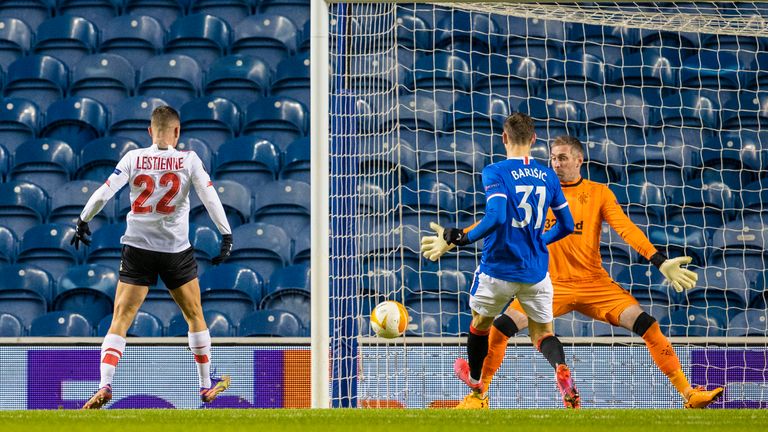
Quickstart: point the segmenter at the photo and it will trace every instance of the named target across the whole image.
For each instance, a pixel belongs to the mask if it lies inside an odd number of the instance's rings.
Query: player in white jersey
[[[232,253],[232,233],[222,205],[209,177],[196,153],[176,150],[180,132],[179,114],[172,107],[162,106],[153,110],[149,132],[153,142],[151,147],[129,151],[119,162],[115,170],[106,181],[89,199],[79,218],[73,243],[77,249],[80,243],[90,245],[88,223],[123,186],[130,185],[131,209],[127,216],[127,229],[121,240],[123,246],[112,322],[101,348],[101,382],[98,390],[82,409],[99,409],[112,398],[112,381],[116,367],[124,351],[126,334],[151,285],[157,284],[158,275],[170,291],[189,326],[189,346],[194,355],[199,377],[201,401],[208,403],[229,387],[230,377],[225,375],[219,378],[210,377],[210,355],[211,339],[203,315],[194,251],[188,239],[189,221],[189,189],[194,188],[223,237],[220,254],[212,260],[217,266]]]

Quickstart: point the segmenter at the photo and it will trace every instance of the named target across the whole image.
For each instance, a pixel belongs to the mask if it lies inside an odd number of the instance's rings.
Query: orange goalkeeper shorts
[[[593,280],[566,283],[553,281],[554,292],[553,301],[553,316],[557,317],[575,310],[591,318],[609,323],[615,326],[619,325],[619,318],[622,312],[631,306],[640,304],[631,294],[610,278],[606,277]],[[516,298],[509,307],[525,314],[519,302]]]

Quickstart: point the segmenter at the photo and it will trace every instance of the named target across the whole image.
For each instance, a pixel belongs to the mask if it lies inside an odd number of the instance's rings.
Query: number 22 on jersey
[[[533,214],[533,208],[528,201],[535,187],[535,194],[538,197],[536,205],[537,209],[536,214],[536,220],[534,228],[537,229],[541,228],[543,219],[544,207],[546,199],[546,186],[521,185],[516,185],[515,192],[524,194],[518,207],[518,208],[522,208],[525,213],[524,218],[522,221],[513,218],[511,223],[514,228],[523,228],[530,224]]]
[[[160,199],[155,206],[154,211],[161,214],[171,214],[176,210],[176,205],[168,205],[177,194],[181,185],[181,181],[178,175],[173,172],[167,172],[160,177],[159,184],[162,187],[171,186]],[[140,174],[133,179],[133,186],[138,188],[145,187],[132,204],[131,208],[134,214],[142,214],[151,213],[154,208],[150,205],[145,205],[147,200],[151,197],[155,190],[155,183],[154,178],[146,174]]]

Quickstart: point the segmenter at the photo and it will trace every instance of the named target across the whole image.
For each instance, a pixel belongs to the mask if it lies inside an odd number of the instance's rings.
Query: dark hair
[[[529,145],[535,133],[533,119],[525,113],[516,112],[507,117],[503,127],[512,145]]]
[[[153,110],[151,117],[151,126],[158,131],[167,129],[175,123],[180,123],[180,117],[177,111],[173,108],[169,106],[163,105],[164,106],[159,106]]]
[[[567,135],[562,135],[564,136],[559,136],[554,139],[551,145],[551,147],[564,145],[569,147],[578,154],[580,154],[583,158],[584,154],[584,150],[583,145],[579,139],[573,136]]]

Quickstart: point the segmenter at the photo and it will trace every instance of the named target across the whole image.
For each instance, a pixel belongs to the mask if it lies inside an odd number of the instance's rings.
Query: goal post
[[[448,254],[434,264],[419,255],[419,237],[430,234],[429,223],[435,220],[445,226],[466,226],[482,216],[485,203],[480,174],[485,165],[504,157],[500,128],[507,114],[520,110],[534,117],[538,139],[531,152],[536,159],[547,165],[551,140],[561,134],[575,135],[586,145],[583,177],[609,185],[628,215],[669,256],[690,255],[700,279],[696,289],[677,295],[658,272],[604,223],[600,247],[605,269],[653,315],[671,338],[692,385],[729,385],[721,407],[768,406],[768,380],[761,373],[768,350],[765,206],[768,158],[768,3],[658,2],[346,2],[312,3],[312,407],[448,407],[466,390],[452,376],[451,361],[462,355],[469,323],[468,288],[480,257],[478,245]],[[555,319],[555,332],[562,336],[586,407],[677,407],[680,399],[664,375],[656,369],[640,337],[574,312]],[[493,385],[493,407],[558,407],[549,367],[523,333],[511,339],[506,361]],[[372,336],[368,323],[371,308],[384,299],[403,302],[412,318],[405,337],[387,342]]]

